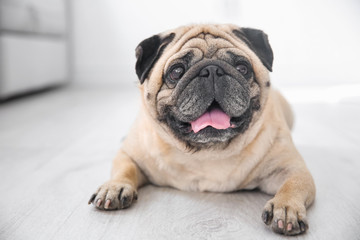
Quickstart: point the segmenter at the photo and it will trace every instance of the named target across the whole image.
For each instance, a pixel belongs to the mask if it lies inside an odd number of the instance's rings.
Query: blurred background
[[[305,96],[290,94],[294,101],[306,101],[313,98],[329,99],[345,97],[356,97],[360,91],[359,57],[360,53],[360,0],[319,0],[315,1],[307,0],[296,1],[276,0],[272,1],[252,0],[185,0],[181,1],[157,0],[135,0],[129,1],[107,0],[0,0],[0,97],[3,99],[19,94],[56,85],[68,84],[77,86],[120,87],[134,86],[137,80],[134,69],[135,61],[134,49],[140,41],[156,33],[185,24],[194,23],[232,23],[237,25],[262,29],[268,34],[275,56],[272,78],[273,84],[279,88],[298,88],[322,89],[322,98],[318,93]],[[335,86],[339,86],[340,93],[333,95]]]

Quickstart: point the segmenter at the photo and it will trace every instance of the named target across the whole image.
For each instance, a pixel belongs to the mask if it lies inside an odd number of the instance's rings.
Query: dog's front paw
[[[88,204],[93,203],[98,209],[105,210],[112,210],[128,208],[137,198],[137,192],[135,188],[130,184],[112,181],[108,181],[101,186],[91,197],[88,202]]]
[[[262,214],[262,218],[265,224],[270,225],[271,223],[271,227],[274,232],[286,235],[295,235],[303,233],[308,229],[308,225],[306,219],[306,209],[304,205],[295,201],[285,201],[280,198],[275,197],[268,201],[265,206]]]

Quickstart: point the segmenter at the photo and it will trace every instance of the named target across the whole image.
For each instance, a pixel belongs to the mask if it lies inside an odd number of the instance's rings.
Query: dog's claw
[[[89,200],[88,203],[89,204],[93,203],[94,199],[96,198],[96,194],[92,194],[92,195]]]
[[[307,223],[306,225],[303,221],[299,221],[299,224],[301,232],[305,232],[308,228]]]
[[[290,232],[292,229],[292,223],[288,223],[287,227],[287,231]]]
[[[96,206],[99,207],[101,206],[102,200],[103,199],[98,199],[96,203]]]
[[[104,207],[106,209],[108,209],[111,203],[111,200],[109,199],[107,200],[106,201]]]
[[[272,217],[273,217],[271,212],[267,211],[264,211],[262,214],[262,219],[265,224],[268,225],[271,223]]]

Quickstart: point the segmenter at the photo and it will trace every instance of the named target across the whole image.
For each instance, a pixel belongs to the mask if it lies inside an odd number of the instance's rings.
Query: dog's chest
[[[183,190],[192,191],[201,191],[226,192],[238,190],[243,183],[248,180],[247,177],[252,166],[250,166],[248,161],[244,161],[239,157],[220,158],[215,155],[211,156],[204,156],[200,159],[195,157],[188,157],[181,155],[172,154],[152,161],[146,161],[145,170],[151,182],[158,185],[169,186]]]

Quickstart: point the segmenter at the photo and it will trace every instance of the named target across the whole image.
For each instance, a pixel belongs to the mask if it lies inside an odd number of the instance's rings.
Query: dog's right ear
[[[164,37],[160,37],[159,35],[155,35],[142,41],[136,48],[136,59],[137,57],[136,66],[136,73],[138,77],[141,84],[143,83],[148,76],[149,73],[152,68],[161,55],[166,46],[172,41],[175,35],[176,34],[172,33]]]

